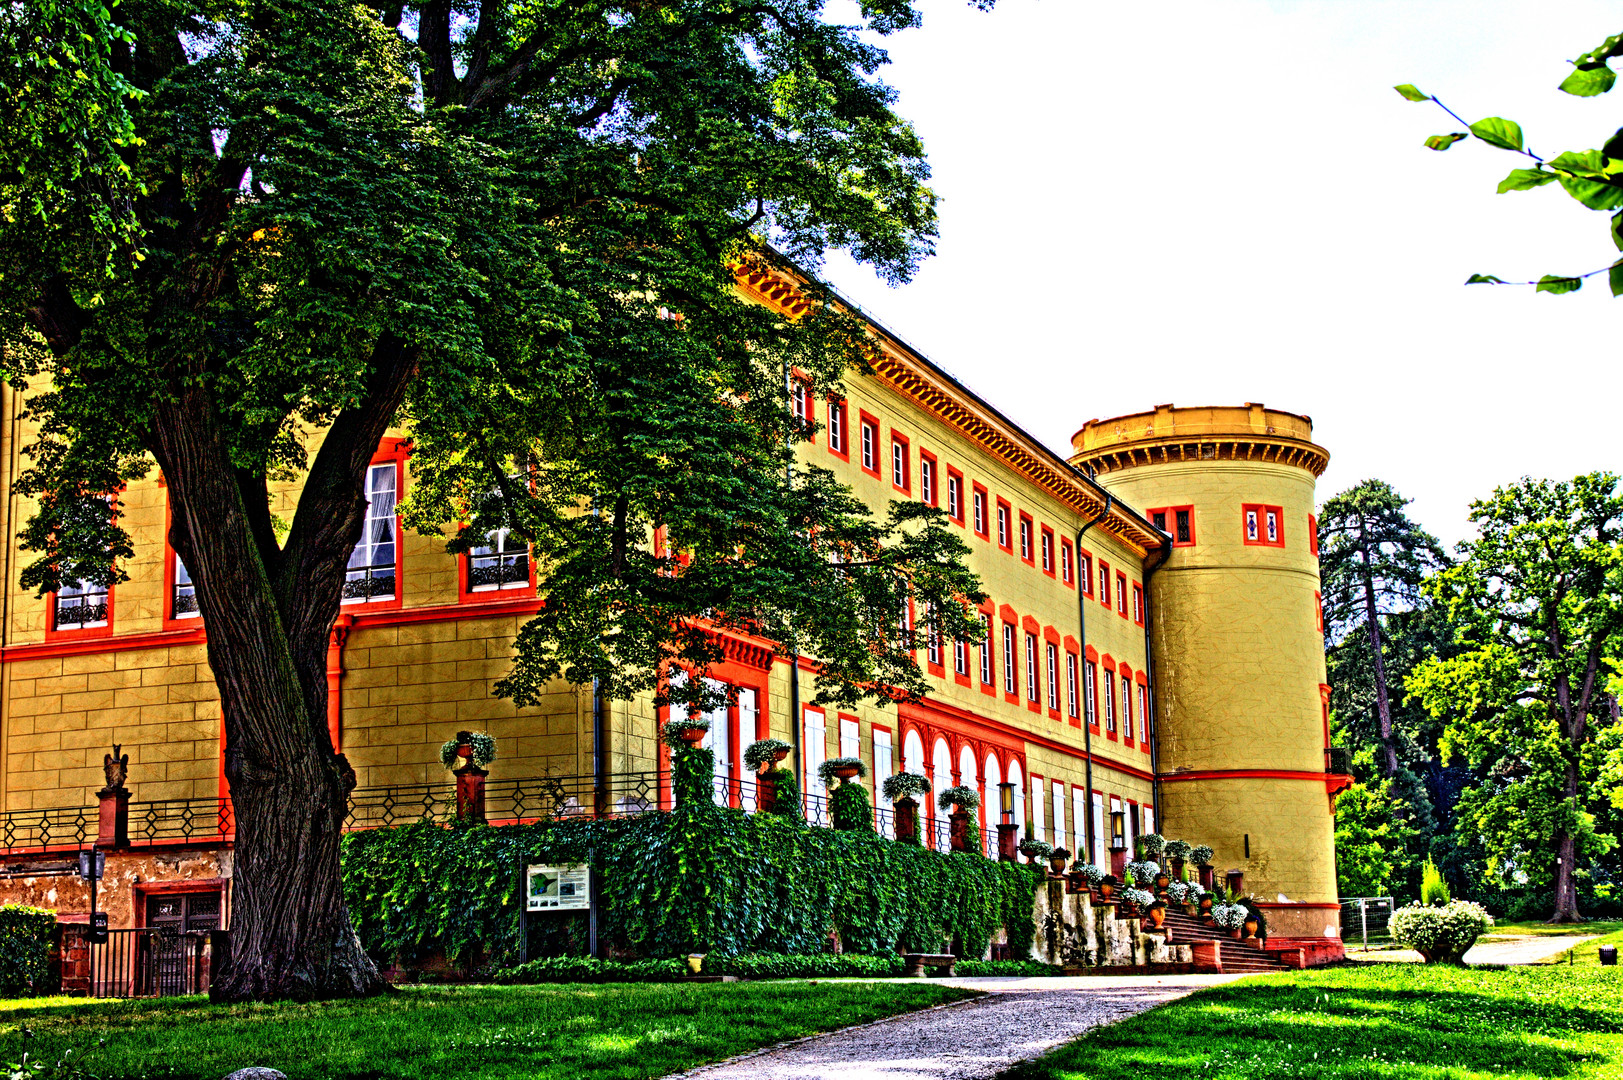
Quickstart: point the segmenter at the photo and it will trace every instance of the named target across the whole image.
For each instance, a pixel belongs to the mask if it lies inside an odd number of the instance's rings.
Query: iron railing
[[[494,823],[582,817],[630,817],[659,808],[659,774],[652,772],[609,774],[600,805],[592,776],[537,777],[488,781],[485,788],[486,818]],[[448,820],[456,815],[456,786],[445,784],[410,784],[356,789],[351,792],[346,827],[352,829],[387,827],[423,820]]]
[[[96,836],[98,825],[98,812],[96,808],[83,806],[10,811],[0,814],[0,846],[13,850],[77,849],[83,847]]]
[[[130,804],[128,824],[129,838],[133,846],[227,836],[234,832],[230,798],[216,798],[161,800]]]
[[[152,997],[197,994],[207,990],[211,961],[210,934],[206,931],[184,932],[171,928],[108,929],[106,942],[92,942],[89,947],[90,965],[90,996],[98,998]]]

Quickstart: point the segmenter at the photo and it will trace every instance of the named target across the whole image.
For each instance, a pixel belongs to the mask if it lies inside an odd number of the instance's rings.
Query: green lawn
[[[971,992],[930,983],[782,982],[687,985],[652,984],[405,988],[389,996],[360,1002],[214,1007],[198,997],[126,1002],[58,998],[0,1003],[0,1066],[18,1061],[27,1037],[31,1057],[53,1059],[64,1047],[76,1047],[87,1071],[105,1080],[140,1077],[175,1077],[214,1080],[235,1069],[254,1064],[279,1068],[293,1080],[386,1080],[550,1078],[644,1078],[660,1076],[779,1041],[974,996]]]
[[[1623,927],[1595,939],[1556,955],[1546,960],[1545,964],[1566,964],[1571,963],[1577,966],[1600,967],[1598,947],[1606,943],[1615,946],[1623,953]],[[1620,924],[1606,924],[1614,927]]]
[[[1594,920],[1581,923],[1552,924],[1541,921],[1532,921],[1511,923],[1499,922],[1489,932],[1489,937],[1568,936],[1595,934],[1609,935],[1623,930],[1623,921],[1607,920]]]
[[[1007,1080],[1141,1080],[1147,1077],[1186,1077],[1192,1080],[1278,1080],[1304,1078],[1343,1080],[1611,1080],[1623,1075],[1623,976],[1615,969],[1543,967],[1490,971],[1389,964],[1371,964],[1246,979],[1202,992],[1085,1037],[1006,1074]]]

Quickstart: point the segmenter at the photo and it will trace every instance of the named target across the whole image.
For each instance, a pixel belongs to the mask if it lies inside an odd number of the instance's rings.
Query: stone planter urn
[[[1150,907],[1148,914],[1152,928],[1159,929],[1163,926],[1166,914],[1166,908],[1164,904],[1155,904]]]
[[[1198,911],[1200,916],[1205,917],[1210,917],[1214,902],[1214,897],[1208,893],[1200,899]]]
[[[756,783],[757,793],[757,806],[759,810],[770,813],[776,811],[777,783],[766,774],[770,771],[769,767],[763,769],[759,775]]]
[[[1170,876],[1164,871],[1155,877],[1154,882],[1155,893],[1159,896],[1165,896],[1170,883]]]
[[[853,765],[844,765],[836,767],[833,771],[836,777],[842,780],[842,782],[851,780],[857,776],[859,771],[858,767]]]
[[[909,796],[895,801],[893,805],[895,834],[898,842],[916,843],[918,838],[918,803]]]
[[[1115,882],[1107,878],[1100,882],[1098,888],[1101,900],[1106,901],[1111,900],[1115,887]]]
[[[774,752],[773,759],[773,763],[780,763],[786,759],[790,751],[787,749],[782,749]]]
[[[677,731],[678,738],[691,747],[699,747],[707,733],[706,729],[692,728],[687,728]]]
[[[1243,928],[1237,928],[1228,932],[1230,937],[1235,940],[1242,940],[1245,936]]]
[[[961,806],[955,805],[955,811],[949,815],[951,850],[957,852],[966,852],[970,851],[969,839],[971,815],[963,810]]]
[[[1067,860],[1065,857],[1058,857],[1050,855],[1049,860],[1050,869],[1054,875],[1061,875],[1064,873]]]
[[[1248,918],[1245,922],[1243,928],[1243,936],[1246,938],[1255,938],[1259,924],[1255,918]]]

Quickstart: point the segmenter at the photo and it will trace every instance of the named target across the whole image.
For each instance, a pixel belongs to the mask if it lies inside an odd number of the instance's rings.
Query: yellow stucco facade
[[[727,641],[729,662],[710,674],[744,692],[711,731],[725,777],[721,796],[748,805],[742,748],[766,735],[793,743],[805,786],[815,797],[818,761],[854,753],[868,762],[873,792],[884,774],[906,768],[983,789],[983,827],[998,825],[997,783],[1016,784],[1015,823],[1108,866],[1111,813],[1118,812],[1129,837],[1150,829],[1217,847],[1220,864],[1247,867],[1249,891],[1282,896],[1280,933],[1324,934],[1327,919],[1303,905],[1335,902],[1319,712],[1324,660],[1312,619],[1317,564],[1304,548],[1314,469],[1233,456],[1106,467],[1099,421],[1078,435],[1078,459],[1099,471],[1095,481],[897,339],[875,326],[874,373],[852,378],[840,403],[810,388],[803,402],[821,429],[800,460],[829,468],[878,511],[893,499],[928,499],[950,512],[989,597],[990,642],[919,652],[933,689],[924,701],[844,712],[812,709],[817,664],[802,657],[796,670],[760,642]],[[444,810],[451,783],[438,747],[460,729],[487,730],[499,745],[490,776],[492,818],[504,817],[502,799],[545,777],[561,780],[584,812],[600,729],[617,809],[636,809],[668,799],[668,772],[657,734],[661,717],[648,700],[594,704],[591,688],[558,683],[538,707],[518,709],[490,692],[507,668],[517,630],[539,607],[532,588],[475,588],[466,556],[446,554],[442,537],[406,533],[397,522],[389,588],[345,602],[329,650],[330,730],[357,774],[356,804],[407,821],[426,804]],[[218,698],[207,662],[206,627],[185,609],[182,572],[166,542],[167,494],[157,473],[120,495],[136,551],[99,621],[15,585],[25,555],[8,546],[0,671],[0,817],[11,824],[4,857],[27,858],[41,849],[38,820],[94,805],[103,755],[117,742],[130,757],[131,827],[225,802]],[[1141,512],[1175,499],[1195,505],[1198,543],[1163,560],[1166,539]],[[1241,502],[1283,506],[1289,541],[1283,549],[1250,547],[1239,540]],[[31,432],[15,392],[5,389],[0,481],[8,492]],[[409,445],[401,432],[378,447],[375,478],[403,498],[413,485]],[[757,269],[739,278],[744,296],[791,311],[801,300],[787,272]],[[148,844],[228,850],[229,821],[224,829],[149,832]],[[12,538],[32,507],[8,494],[2,524]],[[1318,784],[1239,775],[1249,770],[1316,773]],[[297,486],[277,490],[277,513],[290,511]],[[1116,434],[1113,453],[1136,440]]]

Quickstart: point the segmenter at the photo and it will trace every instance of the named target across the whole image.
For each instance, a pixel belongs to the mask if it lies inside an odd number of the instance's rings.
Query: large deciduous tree
[[[1460,801],[1459,815],[1473,819],[1488,851],[1536,875],[1547,871],[1553,894],[1553,923],[1579,919],[1575,875],[1579,858],[1610,847],[1610,839],[1595,832],[1588,805],[1597,762],[1591,745],[1596,731],[1614,723],[1604,682],[1623,653],[1623,498],[1616,475],[1594,472],[1565,483],[1525,479],[1473,504],[1477,537],[1462,544],[1459,563],[1428,580],[1427,590],[1446,606],[1459,627],[1459,654],[1425,661],[1410,677],[1408,687],[1432,714],[1447,721],[1441,751],[1463,753],[1475,767],[1488,769],[1487,781]]]
[[[842,700],[917,692],[924,685],[896,616],[909,595],[931,606],[948,637],[978,633],[964,603],[980,596],[938,511],[911,503],[877,519],[824,471],[792,468],[794,444],[813,432],[786,407],[790,373],[829,396],[865,354],[864,329],[807,280],[808,307],[795,318],[738,299],[733,270],[771,244],[808,268],[838,248],[901,280],[930,250],[936,219],[921,146],[876,75],[886,56],[871,41],[918,21],[910,0],[863,0],[855,27],[831,22],[820,0],[535,0],[357,4],[258,0],[222,5],[173,0],[30,0],[0,8],[0,332],[6,371],[38,427],[18,489],[38,501],[23,538],[38,554],[23,579],[43,592],[70,580],[117,582],[130,549],[115,493],[156,463],[168,485],[172,543],[194,580],[222,705],[237,836],[232,960],[212,988],[218,999],[357,995],[381,985],[341,902],[337,843],[353,775],[327,736],[325,653],[366,509],[365,471],[387,429],[403,427],[415,450],[405,519],[465,550],[501,527],[530,548],[546,610],[523,630],[504,692],[524,704],[551,678],[598,682],[612,696],[657,691],[671,662],[704,666],[718,655],[707,626],[748,630],[823,661],[819,693]],[[296,509],[283,521],[271,512],[268,485],[302,478]]]
[[[1382,747],[1382,772],[1390,778],[1398,771],[1398,755],[1394,737],[1392,698],[1387,671],[1385,621],[1413,610],[1421,598],[1421,587],[1426,575],[1447,562],[1437,541],[1406,515],[1407,501],[1385,482],[1371,478],[1325,501],[1319,512],[1319,557],[1327,642],[1332,652],[1340,648],[1364,653],[1370,669],[1375,725]]]

